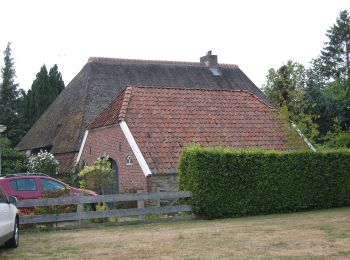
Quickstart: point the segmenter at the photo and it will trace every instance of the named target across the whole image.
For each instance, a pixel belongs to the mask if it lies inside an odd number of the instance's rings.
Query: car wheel
[[[10,240],[6,242],[5,247],[11,248],[15,248],[18,247],[19,243],[19,226],[18,219],[17,217],[15,223],[14,228],[14,232],[13,236]]]

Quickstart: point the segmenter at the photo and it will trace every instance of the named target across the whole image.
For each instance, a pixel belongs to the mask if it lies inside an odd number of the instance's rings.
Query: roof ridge
[[[118,118],[118,122],[123,121],[125,120],[126,114],[128,107],[132,92],[133,87],[129,86],[128,86],[124,89],[123,93],[124,91],[123,96],[124,94],[122,104],[120,109]],[[112,104],[118,97],[118,96],[111,102]]]
[[[196,92],[200,95],[210,95],[210,92],[222,92],[231,93],[231,95],[235,95],[233,93],[237,93],[236,95],[241,95],[246,98],[250,99],[251,98],[265,107],[273,110],[278,112],[275,108],[254,94],[246,90],[234,90],[216,89],[186,88],[176,87],[142,86],[126,86],[122,92],[112,100],[108,107],[103,110],[95,119],[89,126],[88,129],[95,129],[109,126],[125,121],[130,102],[132,102],[132,96],[137,96],[138,91],[144,94],[149,91],[152,93],[157,93],[162,96],[161,92],[173,90],[180,92],[179,94],[187,94],[183,91],[192,91]],[[119,107],[118,110],[113,110],[115,107]],[[229,96],[222,93],[221,96]]]
[[[268,103],[258,96],[251,92],[247,90],[243,90],[237,89],[238,90],[226,89],[213,89],[193,88],[180,87],[166,86],[146,86],[144,85],[140,86],[134,85],[136,86],[128,86],[135,89],[150,88],[165,90],[166,89],[174,89],[182,91],[187,91],[194,90],[206,92],[243,92],[249,94],[268,107],[272,109],[276,110],[276,108]]]
[[[103,57],[91,57],[88,59],[88,63],[93,62],[101,62],[111,64],[133,64],[144,65],[148,64],[169,65],[179,65],[192,66],[205,67],[205,65],[199,62],[178,61],[162,60],[155,60],[133,59],[115,58]],[[218,66],[222,68],[239,68],[239,66],[235,64],[219,63]]]

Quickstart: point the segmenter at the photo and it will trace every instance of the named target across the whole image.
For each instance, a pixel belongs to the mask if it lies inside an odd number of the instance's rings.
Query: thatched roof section
[[[86,126],[90,123],[128,86],[156,86],[179,87],[201,89],[212,89],[245,90],[261,98],[266,101],[266,97],[242,71],[235,65],[219,64],[220,76],[215,76],[210,69],[203,64],[192,62],[154,61],[100,58],[90,58],[88,62],[78,74],[68,85],[39,119],[16,147],[21,150],[32,149],[52,146],[51,153],[62,153],[78,151],[80,147]]]

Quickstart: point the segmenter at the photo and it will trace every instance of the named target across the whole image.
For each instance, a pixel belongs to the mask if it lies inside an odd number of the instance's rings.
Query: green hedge
[[[315,153],[307,151],[299,152],[281,152],[256,150],[252,151],[232,150],[217,148],[188,147],[182,152],[179,168],[179,190],[191,190],[193,194],[191,201],[195,214],[212,218],[218,217],[277,213],[298,211],[308,209],[350,206],[350,151],[320,152]]]

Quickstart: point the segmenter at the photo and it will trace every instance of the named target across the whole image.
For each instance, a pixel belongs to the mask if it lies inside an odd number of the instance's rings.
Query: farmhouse
[[[248,91],[267,101],[264,95],[236,65],[218,64],[217,56],[209,53],[202,57],[200,62],[184,62],[118,59],[114,58],[90,58],[87,63],[37,121],[17,146],[19,150],[35,153],[43,149],[51,151],[59,161],[61,166],[61,173],[68,173],[76,159],[81,146],[86,126],[90,123],[111,103],[113,99],[121,93],[126,86],[163,86],[184,88],[244,90]]]
[[[97,158],[105,154],[109,155],[114,169],[115,177],[119,186],[118,191],[124,192],[134,189],[153,191],[159,186],[162,190],[176,190],[177,186],[176,178],[179,156],[185,145],[194,144],[204,146],[217,146],[241,148],[258,148],[278,150],[293,149],[306,147],[299,142],[296,146],[290,147],[286,141],[286,123],[275,110],[260,98],[247,91],[235,90],[220,90],[153,87],[141,86],[133,87],[129,86],[89,125],[78,159],[84,159],[88,164],[92,164]]]
[[[172,190],[176,182],[177,165],[180,150],[187,144],[214,145],[242,148],[253,147],[272,149],[286,149],[286,138],[281,127],[283,123],[265,96],[243,72],[235,65],[218,63],[217,56],[209,52],[197,62],[137,60],[106,58],[90,58],[88,62],[39,119],[16,147],[29,153],[36,153],[42,149],[50,151],[60,163],[60,174],[68,174],[76,162],[84,159],[90,164],[98,157],[108,153],[112,161],[120,191],[136,188],[151,189],[157,185]]]

